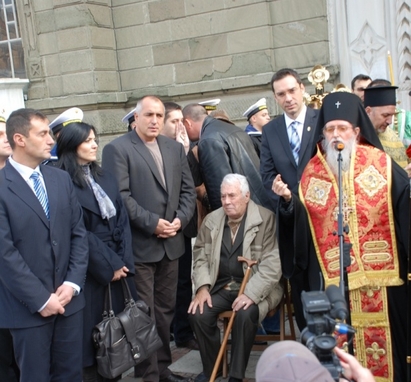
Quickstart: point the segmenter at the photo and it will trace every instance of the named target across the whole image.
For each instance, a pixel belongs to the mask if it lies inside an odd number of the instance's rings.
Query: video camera
[[[301,341],[310,351],[314,353],[321,363],[330,373],[334,380],[338,382],[341,375],[342,369],[340,362],[333,350],[336,345],[336,339],[333,334],[336,331],[341,334],[354,333],[355,331],[352,327],[336,320],[345,320],[348,315],[345,299],[340,292],[337,286],[331,285],[324,291],[302,292],[301,297],[307,325],[301,333]]]

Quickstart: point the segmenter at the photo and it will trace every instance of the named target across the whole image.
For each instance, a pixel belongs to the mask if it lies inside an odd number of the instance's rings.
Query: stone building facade
[[[406,27],[410,22],[410,0],[145,0],[15,0],[23,43],[28,84],[26,106],[44,111],[51,119],[67,108],[77,106],[85,111],[85,121],[95,124],[104,142],[127,130],[121,119],[142,95],[153,94],[165,100],[172,100],[181,104],[214,98],[222,98],[220,105],[240,126],[246,124],[241,114],[259,98],[266,96],[271,115],[279,114],[270,87],[270,80],[275,70],[290,66],[300,72],[306,83],[307,73],[317,64],[325,65],[330,72],[329,91],[336,83],[343,82],[348,86],[351,78],[360,72],[379,77],[390,78],[385,53],[391,47],[396,83],[401,85],[400,94],[407,106],[411,75],[410,42]],[[379,12],[368,11],[377,7]]]

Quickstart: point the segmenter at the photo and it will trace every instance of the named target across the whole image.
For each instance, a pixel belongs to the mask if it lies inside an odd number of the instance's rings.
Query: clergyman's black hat
[[[382,150],[383,148],[371,121],[368,116],[361,102],[361,100],[356,94],[345,92],[336,92],[328,94],[323,100],[323,103],[319,115],[316,130],[316,135],[322,137],[322,130],[327,123],[333,120],[342,120],[350,122],[355,127],[359,127],[361,140],[366,142]]]
[[[392,105],[396,106],[396,90],[399,87],[393,86],[373,86],[375,87],[364,88],[364,107],[371,106],[369,107],[374,107]]]

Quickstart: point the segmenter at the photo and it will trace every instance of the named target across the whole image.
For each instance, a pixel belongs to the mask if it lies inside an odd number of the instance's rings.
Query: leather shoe
[[[193,350],[199,350],[199,346],[197,341],[194,339],[190,339],[190,340],[183,342],[176,342],[176,346],[179,348],[187,348]]]
[[[253,343],[253,345],[267,345],[269,344],[265,341],[259,341],[255,340]]]
[[[190,378],[186,378],[176,374],[170,373],[170,374],[167,378],[161,379],[160,378],[160,382],[189,382],[190,380]]]
[[[280,331],[274,331],[266,330],[267,335],[280,335]]]
[[[194,380],[194,382],[208,382],[210,378],[206,376],[205,376],[204,372],[202,372],[196,376]],[[222,372],[220,371],[218,372],[217,373],[216,378],[220,377],[222,374]]]
[[[209,378],[205,376],[204,372],[202,372],[196,376],[194,380],[194,382],[208,382],[209,380]]]

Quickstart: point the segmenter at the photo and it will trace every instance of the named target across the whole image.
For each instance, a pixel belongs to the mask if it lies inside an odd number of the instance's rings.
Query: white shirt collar
[[[303,107],[300,113],[296,119],[294,120],[289,117],[288,116],[288,115],[284,113],[285,123],[287,128],[288,130],[288,128],[292,122],[296,121],[300,123],[299,124],[300,126],[304,126],[305,119],[307,108],[308,107],[304,104],[303,103]]]
[[[24,165],[17,162],[10,155],[9,160],[10,164],[16,169],[26,182],[29,182],[30,177],[34,171],[37,171],[40,175],[42,178],[42,174],[38,165],[34,170],[30,167]]]

